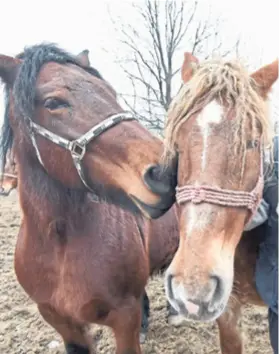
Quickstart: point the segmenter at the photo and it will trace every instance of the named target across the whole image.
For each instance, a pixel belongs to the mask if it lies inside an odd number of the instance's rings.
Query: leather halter
[[[33,122],[30,118],[27,118],[27,122],[32,143],[34,148],[36,152],[37,157],[41,165],[45,168],[44,164],[42,160],[40,152],[36,142],[35,134],[40,135],[52,142],[64,148],[70,152],[75,166],[80,178],[87,189],[90,191],[92,199],[95,201],[100,201],[100,199],[95,193],[90,186],[85,176],[83,168],[81,163],[84,156],[86,152],[86,147],[93,139],[97,137],[110,128],[119,123],[123,121],[133,120],[137,119],[128,112],[123,112],[121,113],[112,115],[103,121],[96,125],[87,132],[75,140],[69,140],[62,137]]]
[[[263,149],[261,144],[261,158],[260,174],[257,183],[255,187],[251,192],[230,190],[212,186],[208,185],[202,185],[198,186],[190,185],[180,186],[182,187],[176,187],[176,198],[178,204],[182,204],[187,202],[191,202],[195,204],[199,204],[203,202],[222,206],[234,207],[243,208],[247,208],[251,211],[251,215],[248,219],[245,224],[247,225],[250,221],[257,209],[260,203],[262,196],[264,184],[263,159]]]

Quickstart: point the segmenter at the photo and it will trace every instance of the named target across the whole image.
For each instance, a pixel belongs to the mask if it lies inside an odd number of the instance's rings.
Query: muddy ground
[[[16,191],[10,197],[0,197],[0,323],[0,354],[7,354],[59,354],[64,353],[61,339],[53,329],[41,319],[35,306],[18,284],[13,270],[13,256],[16,239],[20,223],[20,211]],[[147,342],[142,346],[144,354],[216,354],[220,353],[218,346],[218,332],[215,324],[205,324],[188,323],[185,327],[175,328],[167,325],[165,321],[165,298],[162,285],[162,280],[159,276],[149,281],[148,292],[151,303],[151,310],[150,327]],[[244,311],[241,323],[245,345],[245,354],[272,354],[269,343],[266,310],[265,308],[247,307]],[[114,341],[111,331],[105,328],[95,327],[92,331],[97,342],[98,353],[109,354],[114,353]]]

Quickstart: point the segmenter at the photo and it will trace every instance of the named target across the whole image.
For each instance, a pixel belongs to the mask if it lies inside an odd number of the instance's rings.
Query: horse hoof
[[[142,332],[141,332],[139,337],[140,343],[140,344],[144,344],[146,340],[147,334]]]
[[[173,326],[176,327],[182,326],[186,321],[185,317],[183,317],[183,316],[179,314],[174,314],[176,315],[169,315],[167,319],[168,324]]]

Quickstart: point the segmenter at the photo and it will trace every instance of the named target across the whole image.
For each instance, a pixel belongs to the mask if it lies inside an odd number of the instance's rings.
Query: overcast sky
[[[118,66],[114,61],[113,51],[117,50],[118,45],[113,27],[107,12],[108,5],[113,17],[122,16],[127,20],[132,18],[132,14],[129,10],[131,1],[115,0],[106,1],[96,0],[81,0],[77,1],[49,0],[44,2],[36,0],[10,0],[1,2],[0,39],[0,54],[15,55],[27,45],[37,44],[43,41],[55,42],[64,48],[76,54],[86,48],[90,50],[90,61],[117,90],[122,90],[123,74]],[[242,38],[245,43],[244,54],[253,67],[270,62],[279,56],[278,23],[278,0],[200,0],[201,5],[211,4],[214,15],[222,14],[226,19],[226,28],[228,39],[235,31],[240,32]],[[273,95],[273,102],[275,94],[278,101],[279,94],[278,83]],[[0,119],[2,119],[2,98],[0,104]]]

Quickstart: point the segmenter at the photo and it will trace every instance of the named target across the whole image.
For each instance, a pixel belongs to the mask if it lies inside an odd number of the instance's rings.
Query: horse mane
[[[230,61],[219,59],[215,59],[206,61],[198,65],[192,78],[185,84],[181,88],[178,94],[172,101],[167,114],[167,120],[165,128],[165,135],[164,144],[165,148],[162,159],[164,164],[168,165],[175,154],[175,144],[180,127],[185,122],[194,114],[198,112],[210,102],[216,100],[221,105],[225,107],[227,112],[233,111],[235,115],[234,122],[234,145],[237,150],[242,149],[245,157],[246,147],[246,131],[245,127],[248,121],[252,128],[253,137],[255,137],[257,132],[257,128],[260,128],[264,146],[272,145],[271,125],[267,110],[267,105],[263,98],[259,95],[256,82],[252,79],[247,70],[239,61]]]
[[[92,75],[102,80],[104,80],[100,73],[95,68],[82,66],[74,56],[63,50],[52,43],[42,43],[42,44],[26,47],[25,47],[23,52],[20,53],[15,57],[23,60],[22,64],[21,64],[15,81],[13,87],[13,93],[15,100],[15,112],[18,117],[32,117],[35,104],[36,92],[36,81],[38,73],[43,65],[51,61],[62,64],[72,63],[82,68]],[[7,155],[13,144],[13,133],[9,123],[10,99],[10,91],[12,88],[8,85],[4,83],[4,118],[1,131],[0,142],[0,156],[2,173],[6,164]]]

